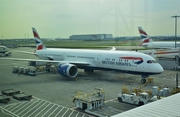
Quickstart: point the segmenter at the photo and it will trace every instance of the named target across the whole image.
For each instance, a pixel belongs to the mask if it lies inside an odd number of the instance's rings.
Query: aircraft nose
[[[156,72],[161,73],[164,71],[164,70],[160,64],[158,64],[156,70]]]

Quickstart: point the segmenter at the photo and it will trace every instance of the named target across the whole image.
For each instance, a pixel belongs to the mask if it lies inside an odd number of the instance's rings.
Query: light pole
[[[24,46],[25,48],[26,44],[26,34],[23,35],[25,35]]]
[[[177,35],[177,18],[180,17],[180,16],[174,15],[176,16],[171,16],[171,18],[175,18],[175,49],[176,47]]]
[[[28,33],[27,40],[27,46],[29,46],[29,35]]]

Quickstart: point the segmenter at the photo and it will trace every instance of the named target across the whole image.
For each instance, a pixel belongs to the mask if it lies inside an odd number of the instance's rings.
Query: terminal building
[[[111,34],[87,34],[85,35],[74,35],[70,36],[70,39],[75,40],[108,40],[113,38],[113,35]]]

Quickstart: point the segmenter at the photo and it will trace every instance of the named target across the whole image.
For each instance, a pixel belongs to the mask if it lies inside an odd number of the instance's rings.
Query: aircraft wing
[[[37,54],[33,52],[21,51],[13,51],[16,52],[26,54],[30,54],[35,55]]]
[[[20,61],[35,61],[39,62],[37,61],[41,62],[54,63],[60,63],[64,64],[65,63],[69,63],[77,65],[89,65],[91,64],[87,62],[75,61],[60,61],[48,60],[34,59],[28,59],[14,58],[0,58],[0,60],[7,60]]]

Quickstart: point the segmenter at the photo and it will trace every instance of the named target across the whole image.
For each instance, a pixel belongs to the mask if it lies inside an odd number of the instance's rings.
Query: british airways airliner
[[[131,51],[116,51],[113,49],[112,51],[106,50],[96,50],[76,49],[72,49],[52,48],[46,48],[46,47],[43,43],[35,28],[32,28],[32,29],[36,43],[36,50],[34,54],[39,58],[42,60],[30,59],[26,59],[12,58],[14,60],[19,60],[19,61],[23,60],[30,61],[40,61],[52,63],[56,65],[57,66],[57,70],[60,75],[71,78],[75,78],[78,74],[78,68],[80,69],[84,69],[85,72],[92,72],[95,70],[110,70],[128,73],[128,74],[132,74],[141,75],[142,77],[141,82],[144,83],[146,82],[146,78],[150,75],[159,74],[163,72],[164,71],[161,65],[152,57],[148,55],[142,53]],[[7,59],[11,59],[11,58],[7,58]]]
[[[145,48],[160,49],[164,49],[175,48],[175,42],[170,42],[164,41],[158,42],[154,42],[150,36],[144,31],[142,27],[138,27],[139,33],[141,37],[142,41],[140,45],[140,46],[144,46]],[[180,48],[180,42],[177,42],[176,45],[177,48]]]

